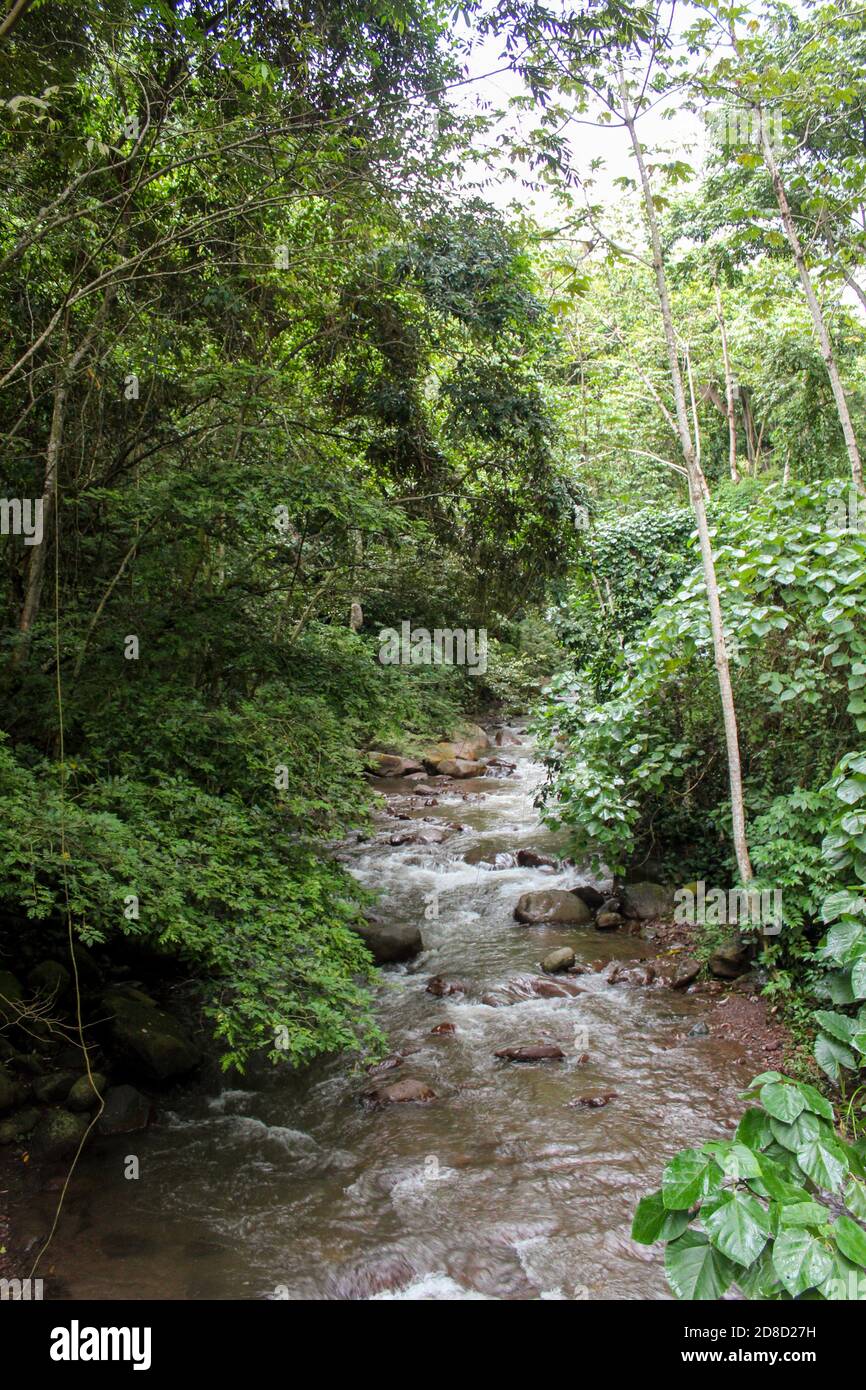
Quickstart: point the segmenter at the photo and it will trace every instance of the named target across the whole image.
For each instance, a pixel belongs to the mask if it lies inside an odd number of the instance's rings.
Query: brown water
[[[518,764],[513,774],[441,796],[439,807],[413,807],[413,814],[464,825],[442,845],[392,847],[388,841],[407,822],[384,819],[374,839],[347,847],[344,860],[364,883],[382,890],[380,916],[423,924],[425,953],[413,963],[383,971],[378,1013],[394,1049],[409,1055],[384,1081],[410,1076],[431,1084],[439,1098],[429,1106],[397,1105],[370,1111],[358,1102],[372,1081],[345,1060],[325,1060],[294,1079],[278,1073],[247,1089],[181,1092],[151,1130],[106,1141],[86,1156],[45,1268],[47,1295],[102,1299],[175,1298],[655,1299],[668,1296],[658,1251],[633,1245],[628,1232],[636,1200],[657,1185],[662,1165],[677,1149],[724,1132],[737,1113],[736,1091],[750,1079],[750,1066],[737,1045],[687,1034],[710,1005],[663,989],[609,985],[596,973],[579,977],[579,997],[522,1000],[513,980],[538,975],[541,956],[558,945],[571,944],[582,962],[645,954],[654,948],[629,935],[518,926],[511,913],[521,892],[573,884],[575,870],[485,869],[472,860],[521,847],[557,852],[563,842],[541,826],[533,803],[543,773],[526,748],[502,750]],[[504,1064],[493,1057],[498,1048],[541,1040],[559,1043],[567,1060],[530,1065]],[[437,999],[424,986],[438,972],[468,983],[467,995]],[[567,1102],[596,1088],[618,1093],[604,1109],[570,1109]],[[53,1199],[46,1193],[29,1216],[34,1232],[44,1228]],[[132,1153],[140,1160],[140,1178],[124,1178],[124,1159]],[[455,1036],[430,1036],[442,1021],[455,1024]],[[498,991],[503,1007],[480,1002],[480,995]],[[384,791],[406,793],[405,783],[382,783]]]

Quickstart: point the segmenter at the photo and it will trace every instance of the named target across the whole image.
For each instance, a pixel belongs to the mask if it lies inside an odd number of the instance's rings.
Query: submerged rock
[[[603,1108],[619,1095],[614,1091],[605,1092],[601,1091],[589,1092],[566,1103],[570,1108]]]
[[[559,863],[557,859],[552,856],[529,849],[519,849],[516,854],[516,863],[522,867],[547,867],[558,869]]]
[[[496,1051],[494,1055],[501,1060],[521,1063],[526,1062],[564,1060],[565,1056],[561,1049],[555,1044],[532,1044],[530,1045],[509,1047]]]
[[[551,889],[526,893],[521,896],[514,910],[514,916],[520,922],[527,925],[567,923],[577,925],[589,925],[592,921],[592,913],[585,903],[570,891]]]
[[[467,993],[467,987],[464,982],[457,980],[449,980],[438,974],[429,980],[425,991],[438,998]]]
[[[428,1084],[416,1079],[404,1078],[400,1080],[364,1093],[362,1098],[365,1104],[375,1107],[397,1104],[409,1103],[426,1104],[438,1098],[436,1093]]]
[[[431,826],[419,826],[421,827],[396,832],[390,838],[389,843],[394,846],[399,846],[416,844],[425,845],[434,845],[444,842],[452,832],[449,829]]]

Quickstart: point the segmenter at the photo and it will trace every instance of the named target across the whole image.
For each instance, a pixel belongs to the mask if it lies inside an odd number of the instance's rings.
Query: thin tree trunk
[[[50,526],[55,513],[58,488],[58,468],[63,439],[69,390],[77,370],[90,348],[108,304],[110,291],[104,301],[99,315],[67,363],[59,369],[54,394],[52,417],[46,449],[42,491],[42,508],[43,532],[40,544],[34,547],[27,570],[25,594],[18,625],[19,639],[11,658],[13,668],[25,665],[29,654],[33,627],[40,609],[45,572]]]
[[[660,236],[651,187],[624,80],[621,78],[623,118],[629,134],[639,173],[652,248],[653,263],[663,323],[673,390],[679,439],[688,474],[691,500],[696,519],[711,625],[715,663],[723,715],[732,811],[733,842],[741,882],[748,885],[753,876],[747,841],[738,732],[724,628],[706,510],[703,476],[696,459],[689,427],[686,399],[680,367]]]
[[[729,435],[729,469],[732,482],[738,483],[740,479],[737,464],[736,409],[733,388],[733,380],[721,292],[718,282],[716,280],[715,289],[716,309],[720,332],[724,370],[726,411]]]
[[[815,292],[768,133],[762,107],[757,106],[757,114],[763,155],[773,186],[786,235],[792,251],[800,280],[807,300],[832,389],[849,458],[854,485],[860,493],[865,492],[861,459],[845,393],[821,307]]]

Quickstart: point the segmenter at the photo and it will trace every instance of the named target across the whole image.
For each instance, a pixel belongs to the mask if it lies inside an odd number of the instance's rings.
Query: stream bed
[[[540,958],[558,946],[571,946],[585,965],[650,953],[653,945],[625,932],[601,933],[593,927],[523,927],[513,919],[514,904],[524,891],[572,886],[575,869],[489,868],[478,861],[522,848],[561,855],[563,839],[541,826],[535,802],[544,771],[523,746],[493,751],[516,765],[468,785],[452,782],[433,807],[410,797],[407,783],[377,781],[395,812],[461,826],[439,845],[391,845],[391,836],[408,823],[383,814],[372,838],[348,843],[340,857],[365,885],[381,890],[381,918],[422,924],[425,950],[418,959],[383,970],[378,991],[378,1018],[403,1066],[372,1079],[346,1058],[322,1060],[295,1077],[279,1074],[228,1089],[195,1085],[174,1092],[149,1130],[99,1142],[82,1159],[45,1267],[46,1296],[99,1299],[411,1298],[416,1299],[655,1299],[668,1297],[660,1251],[633,1245],[628,1232],[638,1198],[659,1185],[661,1167],[677,1149],[728,1132],[741,1107],[736,1095],[752,1075],[749,1058],[737,1042],[689,1034],[695,1023],[710,1016],[710,1001],[664,989],[611,984],[592,970],[575,978],[580,994],[535,998],[521,982],[540,976]],[[407,1077],[420,1080],[437,1092],[434,1102],[371,1108],[359,1103],[365,1089]],[[558,1043],[566,1060],[517,1065],[495,1059],[497,1049],[534,1042]],[[425,986],[435,974],[464,982],[466,993],[437,998]],[[30,1217],[36,1230],[48,1225],[56,1196],[43,1192]],[[599,1109],[568,1104],[593,1090],[616,1094]],[[138,1179],[123,1176],[129,1154],[140,1162]],[[432,1034],[444,1022],[456,1031]]]

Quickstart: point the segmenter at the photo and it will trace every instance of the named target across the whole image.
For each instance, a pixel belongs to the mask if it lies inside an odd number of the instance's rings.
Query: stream
[[[412,962],[382,971],[377,1014],[403,1066],[371,1079],[347,1058],[323,1059],[295,1077],[278,1073],[228,1089],[198,1083],[167,1096],[157,1124],[142,1132],[99,1141],[82,1159],[45,1268],[46,1296],[97,1299],[346,1299],[655,1299],[668,1297],[660,1250],[635,1246],[628,1233],[638,1197],[658,1186],[663,1163],[678,1149],[727,1132],[741,1107],[735,1094],[751,1078],[750,1062],[738,1043],[689,1034],[695,1022],[710,1016],[711,1002],[662,988],[612,985],[592,970],[575,978],[580,994],[538,999],[525,989],[547,951],[567,944],[585,965],[652,954],[653,944],[625,932],[601,933],[593,927],[523,927],[513,919],[514,902],[525,891],[572,886],[575,869],[489,868],[477,861],[522,848],[562,855],[565,841],[540,823],[534,803],[544,772],[526,745],[490,751],[515,764],[513,772],[449,785],[434,807],[409,798],[406,782],[375,780],[397,812],[462,826],[442,844],[394,846],[389,838],[408,823],[383,813],[372,838],[348,842],[340,857],[365,885],[381,890],[380,917],[423,924],[425,951]],[[358,1102],[363,1091],[407,1077],[426,1082],[438,1096],[432,1103],[370,1108]],[[497,1049],[534,1042],[557,1043],[566,1060],[519,1065],[495,1059]],[[425,987],[437,973],[465,983],[467,992],[437,999]],[[57,1196],[44,1192],[31,1215],[35,1230],[46,1228]],[[599,1109],[569,1106],[575,1098],[600,1089],[616,1096]],[[139,1159],[139,1179],[124,1177],[125,1157]],[[454,1033],[431,1033],[442,1023],[454,1024]]]

